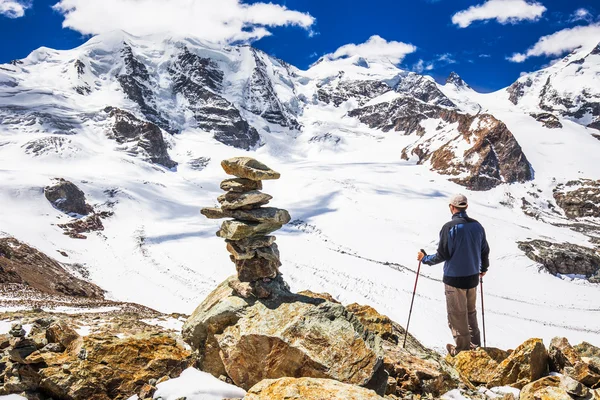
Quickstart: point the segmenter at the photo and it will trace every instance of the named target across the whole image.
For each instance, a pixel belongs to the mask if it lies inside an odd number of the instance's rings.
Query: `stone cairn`
[[[222,223],[221,228],[216,235],[225,239],[230,257],[236,267],[238,279],[230,284],[233,290],[244,298],[252,297],[265,298],[270,297],[269,282],[279,276],[280,258],[275,236],[269,234],[278,230],[291,219],[289,213],[285,210],[272,207],[264,207],[273,197],[262,192],[262,180],[274,180],[280,178],[280,174],[254,159],[247,157],[238,157],[222,161],[221,165],[226,173],[237,177],[224,180],[220,186],[226,193],[218,197],[221,208],[203,208],[200,213],[210,219],[229,219]]]

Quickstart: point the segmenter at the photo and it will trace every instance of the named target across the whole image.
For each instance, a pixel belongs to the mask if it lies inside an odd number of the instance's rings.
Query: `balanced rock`
[[[237,157],[222,161],[221,165],[227,174],[256,181],[267,180],[274,180],[280,178],[280,174],[271,169],[264,164],[254,159],[247,157]]]
[[[600,369],[592,363],[584,361],[577,351],[571,346],[566,338],[556,337],[551,342],[549,348],[550,366],[553,371],[562,373],[591,388],[595,388],[600,387]]]
[[[533,339],[528,340],[515,349],[506,359],[499,364],[493,376],[487,384],[488,387],[505,386],[511,386],[520,389],[530,382],[537,380],[547,373],[548,369],[548,353],[541,339]]]
[[[260,223],[255,223],[232,220],[227,220],[222,223],[221,229],[217,232],[217,236],[227,239],[236,241],[238,240],[250,238],[256,236],[266,235],[279,229],[283,226],[280,224],[270,222]]]
[[[275,236],[260,236],[254,237],[244,239],[236,240],[238,241],[226,240],[226,244],[234,243],[238,247],[244,251],[254,250],[258,248],[269,247],[275,242],[276,238]]]
[[[253,180],[242,178],[233,178],[224,180],[220,185],[220,188],[225,191],[234,192],[246,192],[256,190],[262,190],[262,182],[258,180]]]
[[[263,279],[274,279],[278,274],[281,263],[278,259],[274,260],[269,260],[258,256],[247,260],[232,260],[235,262],[238,278],[242,282],[252,282]]]
[[[286,210],[270,207],[261,207],[249,210],[214,208],[205,208],[201,210],[201,214],[210,219],[217,219],[232,218],[243,221],[252,222],[271,222],[278,223],[282,225],[286,224],[292,219]]]
[[[239,246],[234,242],[228,242],[227,245],[227,249],[231,254],[235,260],[248,260],[257,257],[263,258],[273,262],[279,262],[280,255],[279,252],[278,247],[275,243],[270,246],[265,247],[261,247],[254,249],[246,249]]]
[[[455,357],[447,356],[445,360],[455,367],[460,373],[462,377],[467,379],[472,383],[476,385],[486,385],[493,378],[497,368],[510,354],[505,351],[494,348],[478,348],[477,350],[465,351],[458,353]]]
[[[269,203],[272,198],[273,197],[269,195],[256,190],[242,193],[234,192],[228,192],[218,197],[218,200],[224,210],[232,210],[244,208],[249,209],[261,206]]]
[[[243,400],[307,400],[311,399],[330,400],[384,400],[373,391],[357,386],[346,384],[330,379],[304,378],[282,378],[277,380],[267,379],[262,381],[250,389]]]

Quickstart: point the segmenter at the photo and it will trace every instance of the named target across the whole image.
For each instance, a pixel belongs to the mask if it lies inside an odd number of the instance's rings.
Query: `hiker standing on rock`
[[[443,283],[444,281],[449,326],[452,332],[456,345],[447,344],[448,352],[453,356],[464,350],[481,346],[480,331],[478,327],[476,304],[477,296],[477,287],[481,278],[485,275],[489,266],[489,248],[486,238],[485,231],[481,224],[467,215],[468,201],[465,195],[457,194],[450,199],[449,207],[452,214],[452,220],[445,224],[440,233],[440,240],[437,252],[433,255],[427,255],[422,252],[418,252],[418,260],[427,265],[434,265],[445,261]]]

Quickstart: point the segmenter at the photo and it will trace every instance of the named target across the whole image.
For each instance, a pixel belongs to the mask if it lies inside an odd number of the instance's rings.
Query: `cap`
[[[454,194],[450,199],[450,205],[452,205],[455,207],[460,208],[464,208],[468,206],[468,201],[466,196],[462,194]]]

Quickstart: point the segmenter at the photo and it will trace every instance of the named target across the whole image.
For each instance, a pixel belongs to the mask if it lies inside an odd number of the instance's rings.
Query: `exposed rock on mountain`
[[[313,399],[344,400],[382,400],[384,399],[371,390],[328,379],[304,378],[281,378],[276,380],[264,380],[250,389],[244,400],[266,400],[285,399]]]
[[[570,181],[563,185],[559,185],[554,191],[553,195],[556,202],[563,210],[568,218],[573,219],[587,217],[600,217],[600,181],[585,179],[576,181]]]
[[[136,58],[130,45],[124,43],[122,50],[122,57],[124,64],[124,69],[117,79],[126,95],[139,106],[142,113],[147,119],[160,127],[170,133],[177,133],[171,127],[169,123],[161,114],[157,109],[155,96],[151,88],[152,84],[148,70],[144,64]]]
[[[404,94],[431,105],[444,107],[455,108],[456,106],[449,98],[441,92],[432,77],[420,75],[412,72],[409,72],[400,74],[400,79],[394,88],[396,92]]]
[[[262,116],[266,121],[293,129],[299,129],[300,126],[280,100],[273,85],[273,79],[269,75],[268,65],[262,60],[263,54],[252,47],[251,51],[253,55],[256,66],[243,91],[243,103],[245,108],[252,113]],[[284,64],[283,68],[288,68]]]
[[[76,152],[80,149],[72,145],[72,141],[64,137],[54,136],[51,136],[32,140],[21,146],[25,149],[25,153],[33,156],[38,157],[50,154],[65,155],[69,154],[71,152]]]
[[[555,115],[548,113],[534,113],[530,114],[533,118],[542,123],[544,127],[551,129],[559,129],[563,127],[562,123],[559,120]]]
[[[153,123],[139,120],[132,114],[120,109],[112,107],[107,107],[104,111],[111,120],[111,129],[109,136],[120,144],[126,146],[126,151],[131,154],[140,156],[147,161],[165,166],[167,168],[172,168],[178,165],[176,162],[172,161],[168,153],[167,146],[160,128]]]
[[[352,110],[348,115],[357,117],[372,128],[377,128],[387,131],[392,130],[403,131],[407,134],[417,133],[421,137],[412,145],[403,150],[403,158],[407,159],[413,155],[417,156],[419,163],[429,162],[433,170],[443,174],[455,176],[452,180],[473,190],[488,190],[503,183],[522,182],[532,179],[533,175],[531,167],[520,146],[505,124],[488,114],[473,116],[462,114],[456,111],[419,102],[409,97],[401,97],[391,102]],[[425,120],[437,123],[436,131],[426,134]]]
[[[58,294],[91,298],[103,298],[103,291],[98,286],[75,277],[59,263],[41,252],[13,238],[1,238],[0,243],[0,284],[14,284],[32,288],[42,293],[53,295]]]
[[[246,120],[242,118],[238,109],[230,102],[215,92],[222,86],[223,74],[212,60],[202,58],[184,49],[177,59],[169,69],[169,73],[173,82],[173,94],[182,96],[187,102],[187,106],[194,114],[194,118],[199,128],[213,133],[214,138],[220,142],[235,147],[247,150],[257,146],[260,142],[260,136],[254,127],[250,126]]]
[[[519,242],[519,248],[532,260],[539,263],[553,275],[573,275],[586,277],[592,282],[600,283],[600,256],[596,250],[568,243],[553,243],[541,240],[534,240],[526,242]]]
[[[446,84],[450,84],[454,85],[459,88],[470,88],[470,86],[454,71],[450,73],[450,74],[446,80]]]
[[[328,104],[332,103],[337,107],[348,100],[353,99],[361,106],[365,104],[370,100],[382,94],[392,90],[390,86],[384,82],[373,80],[360,81],[346,80],[339,80],[335,86],[329,83],[321,86],[317,92],[317,96],[318,100]]]
[[[68,214],[86,215],[92,212],[93,208],[88,204],[86,202],[85,194],[74,184],[64,179],[60,178],[51,186],[45,187],[44,192],[45,196],[49,202],[51,202],[54,207]]]

